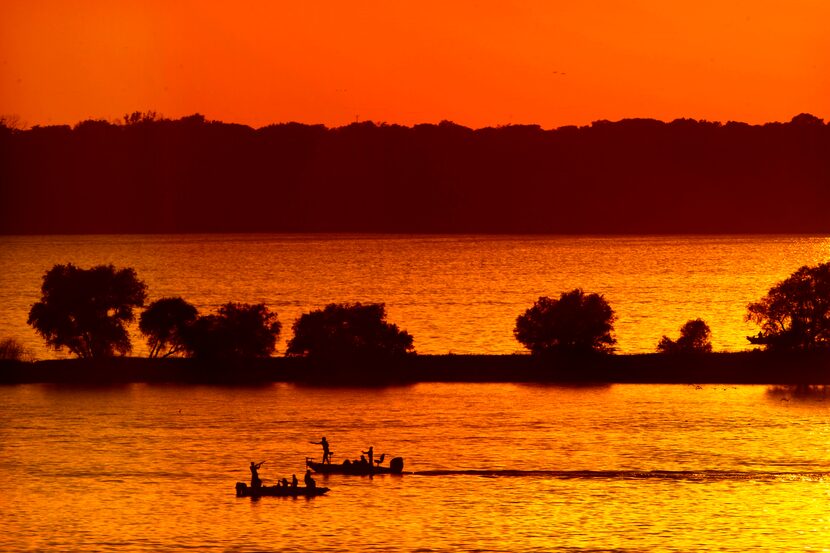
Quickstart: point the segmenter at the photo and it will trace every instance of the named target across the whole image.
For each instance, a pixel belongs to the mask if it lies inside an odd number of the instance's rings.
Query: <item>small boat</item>
[[[245,482],[237,482],[236,487],[236,493],[237,497],[261,497],[265,496],[286,497],[312,497],[322,495],[328,492],[330,488],[324,487],[311,487],[261,486],[257,488],[249,487]]]
[[[403,473],[404,460],[400,457],[396,457],[390,460],[389,466],[381,466],[378,462],[375,466],[371,466],[367,463],[353,462],[347,460],[340,464],[325,463],[317,462],[310,458],[305,459],[307,467],[317,473],[324,474],[368,475],[381,474],[395,474],[399,475]]]

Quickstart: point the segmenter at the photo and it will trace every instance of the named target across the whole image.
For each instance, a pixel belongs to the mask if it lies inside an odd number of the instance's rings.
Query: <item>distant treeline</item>
[[[0,127],[0,233],[334,232],[451,233],[830,233],[830,125],[805,113],[788,122],[753,125],[680,119],[669,123],[648,119],[633,119],[549,130],[524,125],[474,130],[448,122],[408,127],[364,122],[337,128],[289,123],[259,128],[208,121],[199,114],[174,121],[136,112],[119,123],[87,120],[74,126],[46,126],[22,130]]]

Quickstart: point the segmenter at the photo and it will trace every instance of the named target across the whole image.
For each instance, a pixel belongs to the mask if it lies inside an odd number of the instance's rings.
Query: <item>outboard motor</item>
[[[390,460],[389,466],[392,473],[398,474],[402,473],[404,465],[404,461],[402,457],[396,457]]]
[[[236,493],[237,497],[241,497],[244,496],[247,486],[248,485],[242,482],[237,482],[236,485]]]

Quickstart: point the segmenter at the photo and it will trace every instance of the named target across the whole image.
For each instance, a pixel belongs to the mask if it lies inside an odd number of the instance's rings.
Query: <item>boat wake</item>
[[[419,476],[472,476],[498,478],[503,477],[527,477],[565,479],[583,479],[628,480],[643,479],[695,481],[705,482],[730,481],[830,481],[830,472],[791,472],[769,471],[725,471],[711,470],[689,471],[669,471],[655,470],[649,471],[627,470],[592,471],[579,470],[573,471],[545,470],[512,470],[508,469],[486,470],[436,470],[416,471],[408,474]]]

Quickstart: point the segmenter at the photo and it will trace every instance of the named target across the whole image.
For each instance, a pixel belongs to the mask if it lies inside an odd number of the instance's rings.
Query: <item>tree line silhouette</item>
[[[132,347],[126,325],[135,320],[135,309],[145,307],[147,288],[132,268],[116,269],[112,264],[83,269],[71,264],[53,266],[43,277],[41,300],[32,305],[27,322],[56,350],[64,348],[79,358],[99,358],[130,354]],[[210,361],[247,360],[272,356],[282,327],[277,315],[263,304],[226,303],[214,314],[203,315],[182,297],[166,297],[151,302],[140,315],[139,328],[146,339],[151,359],[178,355]],[[395,362],[414,352],[413,336],[387,320],[384,304],[331,304],[301,315],[293,324],[293,338],[287,343],[286,356],[306,357],[332,367],[345,364]],[[771,288],[763,298],[748,305],[746,319],[762,327],[757,335],[748,337],[749,342],[774,350],[804,351],[830,348],[830,261],[816,266],[805,266]],[[602,295],[574,289],[554,298],[543,296],[517,318],[513,336],[537,358],[552,355],[581,356],[613,353],[616,340],[613,335],[614,311]],[[662,336],[656,351],[667,354],[711,353],[711,332],[705,321],[696,318],[682,325],[678,341]],[[14,351],[14,344],[3,343],[3,348]]]
[[[754,125],[680,119],[667,123],[650,119],[632,119],[548,130],[530,124],[473,130],[450,122],[405,126],[364,122],[337,128],[291,122],[257,128],[208,120],[198,114],[171,121],[152,113],[133,113],[119,123],[90,120],[70,126],[37,126],[24,131],[0,124],[0,233],[336,232],[443,233],[830,233],[830,124],[804,113],[785,123]]]

